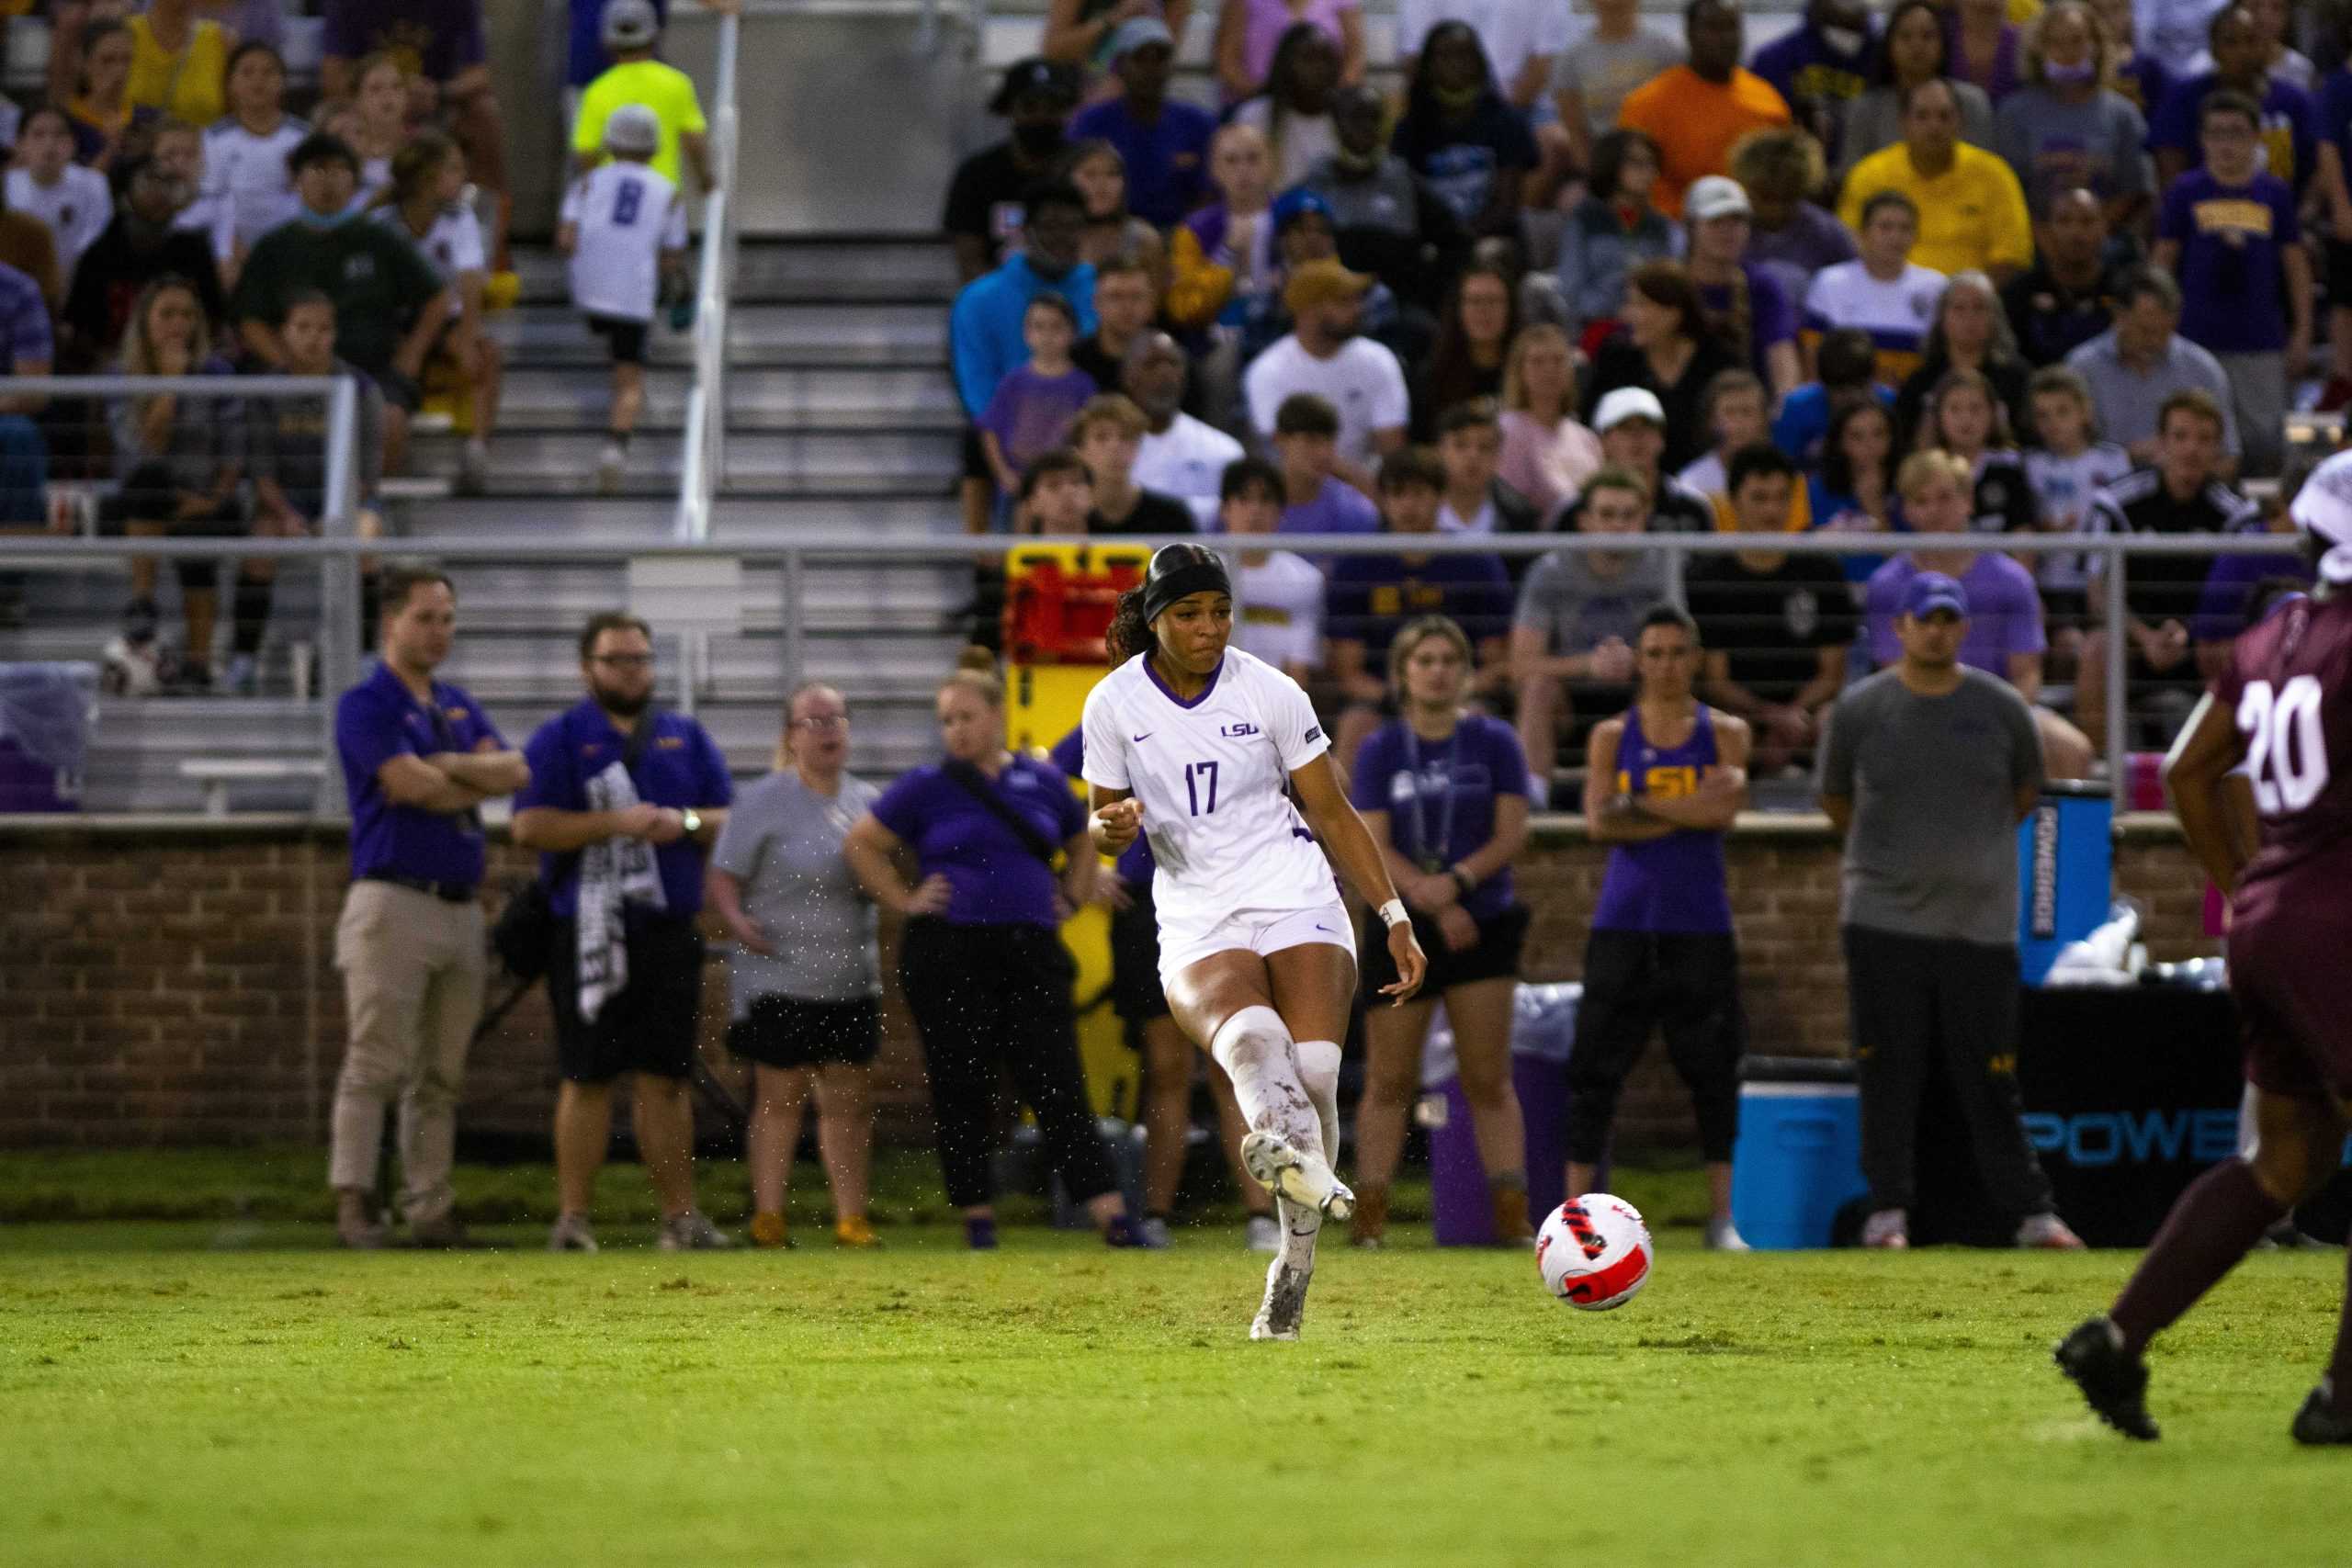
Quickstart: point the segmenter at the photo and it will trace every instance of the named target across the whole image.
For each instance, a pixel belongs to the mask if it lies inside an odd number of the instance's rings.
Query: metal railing
[[[707,116],[715,186],[704,203],[702,245],[695,287],[694,378],[685,416],[683,469],[676,531],[682,540],[707,539],[714,497],[724,479],[726,455],[726,379],[730,298],[736,271],[735,206],[739,175],[737,86],[741,17],[730,12],[718,17],[712,104]]]
[[[829,532],[771,546],[667,537],[637,543],[551,541],[529,535],[433,542],[429,554],[460,572],[467,563],[625,564],[636,558],[707,556],[776,567],[775,685],[755,694],[770,702],[808,672],[810,563],[864,563],[876,568],[943,559],[988,560],[1038,545],[1080,542],[1000,536],[892,539]],[[356,681],[359,646],[356,559],[363,554],[388,555],[403,549],[396,541],[356,541],[344,528],[312,539],[220,539],[0,538],[0,569],[69,569],[96,560],[140,555],[172,558],[226,555],[321,559],[331,587],[322,608],[322,753],[332,762],[331,713],[334,695]],[[1867,547],[1878,536],[1649,535],[1631,536],[1415,536],[1408,542],[1416,555],[1481,554],[1524,558],[1559,552],[1617,554],[1654,552],[1667,558],[1671,598],[1680,599],[1683,570],[1691,557],[1754,552],[1871,556],[1890,552]],[[2279,555],[2296,548],[2293,535],[2158,536],[1886,536],[1889,547],[1934,542],[2029,555],[2061,549],[2123,567],[2098,572],[2106,625],[2121,626],[2126,612],[2130,558]],[[2126,638],[2107,638],[2105,748],[2119,808],[2129,805],[2132,794]],[[1394,535],[1299,536],[1248,540],[1227,536],[1189,536],[1236,558],[1246,548],[1275,547],[1311,557],[1397,553],[1401,539]],[[1120,539],[1121,546],[1152,546],[1168,540]],[[688,670],[686,681],[708,682],[707,672]]]

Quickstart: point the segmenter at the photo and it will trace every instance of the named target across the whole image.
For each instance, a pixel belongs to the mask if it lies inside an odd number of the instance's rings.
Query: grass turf
[[[2343,1263],[2333,1252],[2256,1256],[2163,1344],[2154,1397],[2165,1441],[2130,1448],[2094,1424],[2046,1361],[2050,1341],[2109,1294],[2132,1261],[2122,1255],[1708,1256],[1673,1213],[1693,1196],[1688,1176],[1628,1173],[1619,1184],[1666,1219],[1659,1270],[1644,1296],[1616,1314],[1576,1314],[1544,1297],[1527,1256],[1436,1250],[1412,1227],[1383,1254],[1327,1253],[1299,1346],[1251,1346],[1243,1336],[1262,1271],[1227,1225],[1186,1230],[1171,1253],[1114,1255],[1071,1234],[1014,1228],[996,1256],[965,1254],[951,1225],[900,1218],[881,1254],[841,1255],[814,1234],[792,1254],[660,1255],[631,1227],[597,1258],[546,1256],[537,1225],[492,1226],[509,1252],[341,1256],[312,1220],[280,1216],[245,1156],[144,1157],[202,1218],[0,1227],[1,1562],[387,1563],[1250,1564],[1517,1563],[1602,1554],[1611,1563],[2313,1563],[2344,1562],[2340,1505],[2352,1454],[2299,1451],[2283,1432],[2328,1343]],[[540,1177],[528,1169],[462,1183],[483,1218]],[[23,1163],[0,1162],[0,1206],[42,1208]],[[642,1184],[615,1171],[616,1200]],[[138,1206],[122,1177],[109,1201]]]

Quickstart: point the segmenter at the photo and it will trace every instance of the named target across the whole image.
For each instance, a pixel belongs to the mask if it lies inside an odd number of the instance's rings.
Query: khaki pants
[[[451,904],[427,894],[381,882],[359,881],[351,885],[336,931],[336,962],[345,977],[348,1039],[333,1111],[330,1181],[337,1189],[372,1188],[386,1110],[397,1096],[404,1215],[412,1223],[445,1218],[453,1201],[454,1121],[467,1053],[481,1013],[489,966],[480,904]]]

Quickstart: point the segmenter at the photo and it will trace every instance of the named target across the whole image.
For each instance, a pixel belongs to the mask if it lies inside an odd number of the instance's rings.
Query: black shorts
[[[1111,919],[1112,998],[1114,1011],[1124,1023],[1137,1027],[1171,1013],[1159,975],[1159,945],[1156,913],[1148,885],[1130,891],[1134,901],[1129,908],[1114,912]]]
[[[555,1022],[560,1076],[567,1080],[599,1084],[629,1071],[681,1079],[692,1077],[695,1066],[706,943],[695,921],[663,918],[630,919],[627,935],[628,978],[621,991],[607,998],[593,1023],[581,1017],[578,1007],[576,925],[569,920],[557,922],[548,979]]]
[[[130,522],[166,524],[169,537],[242,537],[249,531],[247,522],[233,498],[198,517],[181,518],[177,514],[182,488],[175,481],[169,465],[162,462],[142,462],[131,469],[115,493],[101,500],[97,513],[102,535],[119,536]]]
[[[775,994],[754,996],[745,1016],[730,1022],[728,1047],[735,1055],[770,1067],[787,1069],[830,1065],[869,1066],[877,1055],[879,1041],[879,1005],[871,998],[840,1001],[812,1000]]]
[[[1531,914],[1523,906],[1512,905],[1488,919],[1477,920],[1478,939],[1472,946],[1457,953],[1447,948],[1436,919],[1415,910],[1411,916],[1414,931],[1428,960],[1428,970],[1418,996],[1433,999],[1453,987],[1498,978],[1516,979]],[[1365,917],[1359,944],[1359,967],[1367,1005],[1378,998],[1378,989],[1399,978],[1388,949],[1386,930],[1375,912]]]
[[[650,321],[628,320],[592,313],[585,318],[592,332],[606,339],[614,363],[641,366],[646,362],[646,345],[650,329]]]

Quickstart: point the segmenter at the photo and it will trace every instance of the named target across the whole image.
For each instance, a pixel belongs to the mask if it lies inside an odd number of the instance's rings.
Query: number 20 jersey
[[[2340,899],[2341,873],[2352,869],[2352,596],[2325,599],[2293,598],[2236,640],[2229,666],[2213,685],[2214,698],[2233,714],[2245,752],[2245,770],[2253,786],[2260,819],[2260,844],[2242,880],[2251,884],[2288,875],[2328,878],[2327,899]]]
[[[1284,673],[1238,649],[1228,649],[1208,688],[1187,704],[1174,697],[1142,654],[1112,670],[1090,693],[1083,710],[1084,775],[1089,784],[1130,791],[1143,803],[1143,825],[1158,865],[1152,894],[1162,928],[1204,929],[1238,911],[1293,911],[1324,908],[1336,899],[1330,866],[1283,790],[1291,773],[1330,749],[1304,691]]]

